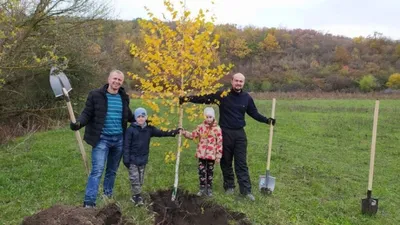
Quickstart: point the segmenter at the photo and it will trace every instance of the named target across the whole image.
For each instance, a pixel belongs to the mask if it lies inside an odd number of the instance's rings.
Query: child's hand
[[[171,133],[174,137],[175,136],[180,133],[181,133],[182,128],[178,128],[176,129],[171,131]]]
[[[220,159],[218,157],[215,161],[216,163],[220,163]]]

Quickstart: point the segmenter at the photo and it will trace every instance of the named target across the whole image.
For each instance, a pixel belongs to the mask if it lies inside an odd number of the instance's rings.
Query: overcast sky
[[[251,25],[259,27],[282,27],[290,29],[298,28],[307,29],[312,29],[327,33],[351,37],[372,35],[376,31],[393,39],[400,40],[400,0],[292,0],[216,0],[214,5],[210,4],[211,0],[186,0],[186,5],[189,10],[197,12],[200,8],[209,10],[217,16],[217,23],[227,23],[236,24],[242,26]],[[148,18],[144,6],[146,6],[156,15],[161,17],[161,13],[165,12],[163,0],[110,0],[112,6],[114,10],[113,14],[113,18],[128,20],[136,18]],[[171,0],[177,7],[180,0]]]

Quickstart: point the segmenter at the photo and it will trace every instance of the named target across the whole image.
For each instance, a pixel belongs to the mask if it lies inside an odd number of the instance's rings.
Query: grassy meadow
[[[234,196],[224,196],[222,185],[222,175],[219,166],[215,170],[214,193],[213,201],[232,210],[245,213],[254,224],[400,224],[400,162],[400,100],[381,100],[379,117],[373,190],[373,197],[379,198],[379,209],[377,215],[372,217],[361,214],[361,199],[366,197],[374,106],[375,100],[283,100],[277,99],[276,112],[277,123],[274,130],[271,164],[271,175],[276,177],[276,187],[272,196],[262,196],[258,190],[258,178],[265,172],[269,130],[265,124],[259,123],[248,117],[246,129],[248,140],[248,163],[256,202],[251,202],[239,197],[238,187]],[[86,181],[86,177],[81,158],[73,132],[66,126],[65,128],[38,133],[20,138],[0,147],[0,224],[19,224],[24,217],[56,204],[82,205]],[[153,138],[153,142],[157,142],[161,145],[151,147],[150,159],[146,171],[144,191],[148,193],[161,189],[169,189],[173,186],[175,163],[164,163],[165,153],[176,150],[177,138]],[[115,191],[115,199],[121,207],[124,215],[135,224],[153,224],[153,215],[144,207],[140,208],[134,207],[130,201],[130,189],[127,170],[122,164],[117,176]],[[190,149],[182,152],[181,158],[179,188],[195,193],[198,188],[196,160],[194,156],[195,144],[190,140]],[[270,115],[271,100],[257,100],[257,108],[265,115]],[[197,124],[184,121],[184,128],[193,129]],[[109,200],[98,197],[98,206],[106,204]],[[133,101],[131,106],[138,107],[141,102]],[[86,145],[86,151],[90,157],[90,148]]]

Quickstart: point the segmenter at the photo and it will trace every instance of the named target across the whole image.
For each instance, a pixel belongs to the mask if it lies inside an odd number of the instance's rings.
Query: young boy
[[[194,131],[190,132],[186,131],[182,131],[182,133],[186,138],[190,139],[194,139],[198,138],[199,141],[196,152],[195,157],[199,159],[198,169],[200,188],[199,192],[196,194],[199,196],[207,195],[208,196],[212,196],[212,191],[213,171],[215,163],[219,163],[222,156],[222,134],[221,129],[218,125],[215,119],[215,113],[213,107],[207,107],[204,111],[205,120],[202,124],[198,125]]]
[[[143,205],[143,199],[141,195],[142,187],[144,179],[144,175],[145,167],[148,162],[149,152],[149,146],[151,137],[173,137],[177,135],[180,129],[169,131],[162,131],[153,126],[147,125],[147,111],[143,108],[137,108],[134,113],[135,118],[136,122],[132,123],[130,127],[127,130],[125,136],[123,156],[123,161],[124,165],[128,168],[129,174],[129,178],[131,183],[132,195],[131,201],[135,203],[135,205]]]

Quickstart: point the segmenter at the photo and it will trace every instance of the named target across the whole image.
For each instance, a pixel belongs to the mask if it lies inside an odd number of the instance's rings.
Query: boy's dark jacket
[[[178,129],[170,131],[162,131],[153,126],[148,125],[143,128],[133,122],[130,127],[126,130],[124,143],[123,158],[123,162],[125,166],[129,167],[129,164],[133,164],[139,166],[146,165],[148,161],[149,153],[149,149],[150,141],[151,137],[168,137],[166,136],[174,137],[178,133]]]

